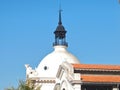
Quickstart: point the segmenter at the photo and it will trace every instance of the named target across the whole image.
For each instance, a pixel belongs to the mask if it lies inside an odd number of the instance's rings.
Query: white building
[[[59,12],[59,20],[58,25],[54,33],[55,35],[55,42],[53,43],[54,51],[49,54],[43,58],[40,63],[36,69],[32,69],[28,64],[24,65],[26,66],[26,78],[27,82],[34,85],[35,86],[35,90],[39,87],[41,87],[41,89],[39,90],[117,90],[120,88],[119,83],[120,85],[120,66],[108,65],[96,65],[84,64],[80,64],[79,60],[73,55],[67,51],[68,44],[66,41],[66,31],[63,25],[62,26],[61,15],[61,9]]]

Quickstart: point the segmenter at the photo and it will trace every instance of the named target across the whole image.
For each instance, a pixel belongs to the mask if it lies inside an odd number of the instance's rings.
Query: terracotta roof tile
[[[96,69],[109,70],[120,70],[120,65],[107,65],[93,64],[72,64],[75,69]]]
[[[106,75],[108,76],[104,75],[105,76],[101,75],[81,75],[82,82],[99,82],[97,83],[102,82],[108,83],[106,82],[111,83],[116,83],[114,82],[118,83],[119,82],[120,84],[120,76],[112,76],[108,75],[110,76]]]

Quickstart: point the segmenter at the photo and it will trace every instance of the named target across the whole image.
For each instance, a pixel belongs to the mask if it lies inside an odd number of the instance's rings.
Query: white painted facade
[[[71,64],[67,62],[63,62],[59,67],[56,77],[57,77],[58,81],[55,82],[58,83],[59,83],[60,87],[60,89],[58,90],[65,90],[63,89],[68,90],[80,90],[81,89],[80,80],[80,74],[76,74],[75,75],[74,70]]]
[[[72,79],[77,77],[77,75],[74,76],[73,74],[72,67],[70,67],[71,65],[69,64],[74,63],[76,63],[74,64],[80,63],[78,59],[73,55],[67,51],[67,47],[66,46],[58,45],[59,46],[54,46],[54,51],[46,56],[47,57],[43,58],[38,66],[35,70],[31,68],[28,64],[24,65],[26,66],[26,76],[27,80],[33,80],[36,82],[33,84],[37,86],[35,87],[41,86],[41,89],[39,90],[65,90],[63,89],[68,90],[78,90],[77,88],[79,88],[79,89],[80,90],[80,86],[79,84],[78,86],[76,85],[73,86],[69,83],[72,82],[68,80],[74,80]],[[61,66],[63,66],[62,68],[61,70]]]

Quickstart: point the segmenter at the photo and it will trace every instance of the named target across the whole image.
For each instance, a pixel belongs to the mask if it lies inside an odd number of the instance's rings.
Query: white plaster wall
[[[119,90],[119,88],[115,87],[111,90]]]
[[[41,89],[39,90],[54,90],[54,88],[55,84],[45,83],[41,85]]]

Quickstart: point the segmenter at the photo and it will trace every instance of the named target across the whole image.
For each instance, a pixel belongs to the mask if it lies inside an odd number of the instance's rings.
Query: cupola
[[[54,30],[55,38],[55,43],[54,41],[53,46],[66,46],[67,48],[68,44],[66,41],[66,32],[67,32],[62,24],[61,13],[62,10],[59,10],[59,20],[58,25],[55,31]]]

